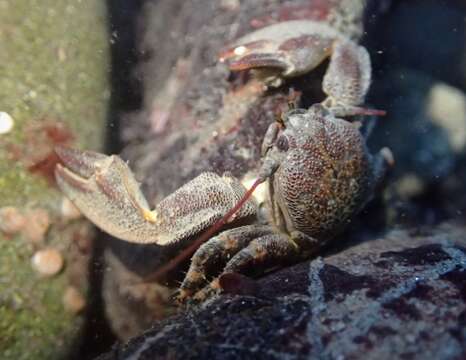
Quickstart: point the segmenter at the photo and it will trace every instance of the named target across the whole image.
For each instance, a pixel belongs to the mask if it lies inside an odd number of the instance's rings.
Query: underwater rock
[[[151,206],[203,171],[229,172],[245,181],[255,177],[254,171],[260,165],[260,147],[265,131],[276,115],[288,108],[290,87],[299,93],[298,102],[305,107],[322,100],[321,79],[324,66],[308,76],[291,81],[284,87],[265,93],[246,75],[230,74],[226,67],[218,63],[218,51],[235,38],[250,31],[269,12],[276,17],[280,4],[302,6],[309,1],[243,1],[239,9],[222,2],[213,2],[208,6],[202,6],[195,1],[146,1],[138,21],[139,34],[136,47],[142,58],[137,68],[137,75],[141,82],[143,96],[141,108],[125,115],[119,132],[123,143],[122,157],[129,162]],[[388,95],[382,99],[371,95],[371,105],[396,113],[392,107],[379,105],[397,101],[399,119],[386,118],[377,120],[380,125],[394,126],[391,136],[383,133],[375,141],[377,149],[387,145],[394,149],[401,148],[396,158],[395,176],[397,180],[396,191],[410,198],[425,192],[432,182],[438,182],[438,176],[448,178],[455,166],[456,156],[449,144],[449,134],[419,112],[425,111],[428,91],[435,81],[423,74],[414,79],[415,95],[410,96],[408,92],[411,82],[402,83],[397,87],[379,75],[378,59],[393,58],[392,54],[375,44],[369,46],[375,69],[372,89],[378,92],[379,84]],[[111,327],[120,339],[126,339],[147,327],[159,310],[155,302],[153,308],[148,300],[153,290],[147,286],[129,286],[128,279],[136,282],[156,269],[175,254],[177,249],[148,246],[144,247],[117,241],[109,241],[105,252],[109,269],[104,276],[103,293],[106,303],[106,313]],[[389,6],[391,1],[378,1],[377,14],[391,16],[401,8],[393,1],[393,7]],[[385,37],[379,29],[373,33],[380,44]],[[416,116],[420,117],[415,126],[408,126]],[[412,151],[415,146],[420,146],[420,152]],[[365,228],[371,226],[372,221],[366,221]],[[412,102],[405,110],[406,101]]]
[[[137,49],[148,57],[138,65],[138,72],[141,76],[144,96],[141,109],[126,115],[120,130],[124,147],[120,155],[129,162],[150,204],[153,205],[201,173],[209,170],[221,174],[227,171],[245,183],[256,178],[261,159],[261,145],[266,130],[277,114],[287,110],[290,98],[287,87],[265,94],[263,84],[257,80],[246,81],[250,77],[230,73],[226,65],[218,62],[218,52],[240,35],[253,30],[252,21],[270,13],[275,14],[281,7],[282,1],[271,3],[266,0],[243,1],[238,12],[224,2],[211,2],[201,5],[195,1],[174,0],[170,1],[146,1],[137,28],[141,30]],[[105,273],[103,295],[106,302],[106,313],[111,327],[119,338],[124,339],[147,328],[149,321],[163,312],[156,307],[158,299],[153,300],[153,286],[124,286],[126,279],[137,279],[140,283],[143,277],[151,273],[177,254],[182,246],[140,246],[120,241],[109,241],[105,252],[110,270]],[[303,88],[313,84],[321,96],[322,71],[316,71],[296,86],[297,101]],[[286,5],[299,6],[308,4],[308,0],[294,0]],[[178,285],[179,277],[170,283],[171,288]],[[112,260],[112,254],[120,264]]]
[[[201,358],[244,359],[307,358],[360,358],[361,353],[368,359],[404,358],[441,359],[454,359],[466,356],[466,227],[457,225],[444,224],[435,228],[423,231],[409,230],[394,230],[381,237],[314,260],[283,269],[257,280],[236,278],[237,285],[245,284],[245,291],[225,294],[176,316],[155,324],[153,328],[124,345],[116,345],[111,352],[103,355],[98,359],[166,359]]]
[[[105,275],[102,286],[102,296],[105,302],[105,315],[113,332],[122,340],[127,340],[141,333],[148,328],[156,321],[175,313],[177,309],[173,301],[174,289],[154,282],[146,282],[139,276],[126,268],[118,258],[110,251],[106,251],[105,256],[106,265],[108,270]]]

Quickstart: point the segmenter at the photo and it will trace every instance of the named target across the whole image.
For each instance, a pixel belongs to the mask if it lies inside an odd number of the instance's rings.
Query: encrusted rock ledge
[[[226,279],[225,284],[228,293],[195,308],[156,324],[141,336],[124,345],[118,345],[98,359],[183,359],[187,358],[232,359],[284,359],[306,358],[345,359],[360,358],[362,353],[366,359],[457,359],[466,357],[466,226],[446,223],[429,230],[394,230],[379,238],[367,241],[333,254],[275,272],[257,280],[237,276]]]

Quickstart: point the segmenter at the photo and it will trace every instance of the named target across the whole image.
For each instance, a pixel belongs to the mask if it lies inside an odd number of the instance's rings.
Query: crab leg
[[[371,82],[371,67],[369,54],[365,48],[350,41],[339,41],[334,44],[329,66],[323,80],[323,90],[329,96],[322,103],[329,108],[336,117],[341,117],[359,115],[385,115],[385,111],[362,108],[358,106],[363,103]]]
[[[237,179],[229,176],[220,176],[213,173],[203,173],[161,201],[154,210],[150,210],[148,203],[141,191],[137,182],[127,164],[116,155],[108,156],[97,153],[60,147],[55,150],[65,166],[57,165],[55,173],[58,185],[63,192],[80,209],[82,213],[103,230],[120,239],[138,243],[153,243],[165,245],[196,235],[220,219],[238,202],[246,191]],[[250,199],[235,215],[234,219],[243,218],[255,215],[256,204]]]
[[[180,287],[179,300],[182,300],[203,287],[207,282],[207,273],[214,267],[219,266],[223,267],[231,257],[247,246],[251,240],[274,232],[270,226],[250,225],[233,229],[227,230],[200,246],[194,254],[192,258],[190,267]]]
[[[252,240],[249,244],[234,255],[227,263],[222,273],[219,277],[215,279],[209,284],[195,294],[193,298],[197,301],[202,301],[220,289],[219,278],[226,274],[237,273],[242,274],[254,271],[255,268],[260,269],[265,267],[282,266],[286,264],[294,263],[302,257],[299,246],[287,236],[284,234],[275,233],[277,234],[267,234]]]

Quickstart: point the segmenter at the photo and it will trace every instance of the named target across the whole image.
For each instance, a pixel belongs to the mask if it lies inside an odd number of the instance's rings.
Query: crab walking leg
[[[335,41],[329,65],[323,80],[323,90],[328,96],[323,103],[326,107],[330,108],[336,117],[341,117],[357,115],[384,115],[385,111],[368,109],[357,106],[363,103],[371,82],[371,66],[369,54],[365,48],[350,41]]]
[[[250,242],[248,246],[236,254],[227,264],[224,269],[223,273],[244,273],[257,266],[260,268],[264,268],[276,265],[281,265],[294,262],[300,258],[300,250],[297,244],[284,234],[271,234],[256,239]]]
[[[55,172],[58,185],[67,197],[80,209],[82,213],[103,230],[120,239],[136,243],[153,243],[165,245],[196,235],[223,217],[242,197],[246,190],[237,179],[229,176],[220,176],[213,173],[203,173],[164,199],[151,211],[148,204],[127,164],[116,155],[108,156],[92,152],[82,151],[60,147],[55,150],[65,166],[58,165]],[[253,200],[248,200],[231,221],[255,215],[256,205]]]
[[[269,226],[255,225],[250,225],[228,230],[227,230],[203,244],[194,254],[191,260],[191,264],[183,282],[180,287],[179,299],[182,300],[195,292],[201,288],[206,284],[207,280],[206,274],[215,266],[219,266],[223,267],[227,261],[239,251],[247,246],[251,240],[269,234],[273,233],[273,229]]]
[[[214,280],[193,296],[196,301],[201,301],[210,296],[214,293],[220,290],[219,279],[222,275],[232,273],[238,273],[243,274],[256,268],[259,269],[270,268],[279,265],[294,263],[301,258],[301,254],[299,246],[295,243],[289,237],[284,234],[278,234],[274,233],[265,235],[255,239],[247,246],[241,250],[228,261],[222,273],[219,277]]]

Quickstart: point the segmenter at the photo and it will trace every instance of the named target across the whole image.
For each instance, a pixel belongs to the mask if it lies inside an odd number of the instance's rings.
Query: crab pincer
[[[152,210],[140,189],[139,185],[127,164],[117,155],[108,156],[94,152],[58,147],[56,151],[64,165],[57,165],[55,173],[58,185],[64,194],[80,209],[82,213],[103,230],[120,239],[139,244],[152,243],[163,245],[177,242],[195,235],[216,222],[242,198],[246,190],[237,179],[227,175],[221,176],[208,172],[201,174],[164,199]],[[255,215],[256,207],[254,201],[250,199],[240,210],[231,221]]]
[[[372,115],[384,115],[385,111],[366,109],[358,106],[363,103],[371,82],[371,66],[369,54],[366,49],[326,22],[310,20],[289,20],[270,25],[252,32],[240,38],[219,54],[219,61],[225,63],[231,71],[250,70],[269,87],[279,87],[288,79],[303,75],[313,70],[325,60],[331,58],[323,80],[323,90],[327,97],[322,103],[325,107],[332,110],[335,116]]]
[[[55,151],[64,165],[58,164],[55,171],[57,183],[60,188],[90,220],[107,232],[127,241],[136,241],[149,235],[157,222],[157,213],[150,210],[145,198],[139,190],[139,186],[125,162],[116,156],[108,156],[90,151],[81,151],[64,147],[57,147]]]

